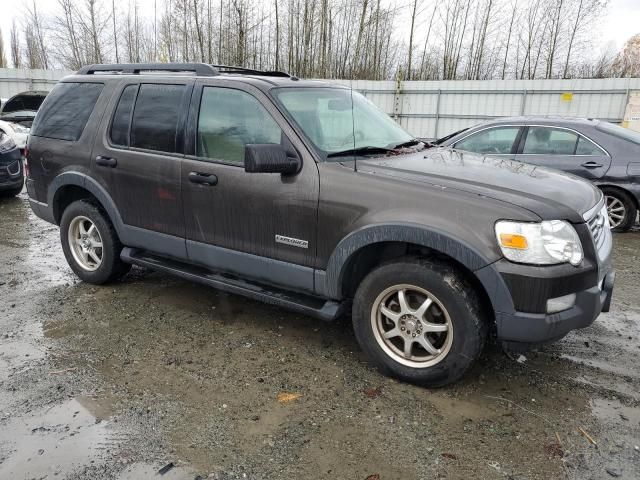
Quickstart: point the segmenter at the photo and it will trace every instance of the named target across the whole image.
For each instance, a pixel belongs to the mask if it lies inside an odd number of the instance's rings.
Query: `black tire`
[[[623,190],[607,187],[603,187],[602,190],[605,196],[608,209],[610,204],[610,199],[614,199],[620,202],[624,207],[624,216],[619,225],[612,229],[613,232],[626,232],[635,224],[638,212],[634,200],[630,194]],[[610,214],[610,223],[612,218]]]
[[[131,266],[121,261],[120,254],[123,247],[114,228],[107,215],[96,205],[86,200],[79,200],[72,203],[64,210],[60,224],[60,234],[63,251],[69,266],[80,279],[88,283],[100,285],[115,280],[123,276],[130,270]],[[86,269],[74,258],[69,241],[69,228],[76,217],[87,217],[95,226],[102,241],[102,260],[97,269],[90,271]]]
[[[456,268],[443,261],[414,258],[404,258],[380,266],[368,274],[359,286],[354,299],[353,310],[353,325],[356,337],[361,347],[372,361],[382,372],[409,382],[430,387],[440,387],[452,383],[461,378],[479,356],[485,344],[488,328],[488,320],[483,312],[478,294]],[[435,365],[420,368],[404,365],[387,352],[376,338],[374,319],[372,310],[377,307],[376,300],[393,286],[401,284],[415,286],[428,292],[448,311],[453,334],[448,351]]]

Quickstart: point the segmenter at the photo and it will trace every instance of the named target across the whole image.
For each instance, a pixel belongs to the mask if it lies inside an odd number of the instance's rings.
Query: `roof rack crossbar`
[[[221,73],[231,73],[252,75],[261,76],[270,76],[290,78],[292,76],[287,73],[280,71],[266,71],[236,66],[222,65],[211,65],[215,68]]]
[[[100,64],[88,65],[81,68],[77,73],[86,75],[104,72],[120,72],[124,74],[138,74],[149,71],[192,72],[199,76],[215,76],[220,74],[219,70],[211,65],[203,63],[127,63],[123,64]]]

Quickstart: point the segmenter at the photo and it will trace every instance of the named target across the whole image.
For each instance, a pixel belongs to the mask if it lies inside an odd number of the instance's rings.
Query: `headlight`
[[[0,152],[6,152],[16,147],[16,145],[13,139],[9,136],[5,134],[0,134]]]
[[[558,264],[567,262],[577,266],[583,260],[583,252],[580,240],[573,226],[566,221],[558,220],[551,220],[538,223],[527,223],[508,221],[500,221],[496,223],[495,228],[498,243],[504,256],[508,259],[515,262],[540,265]]]

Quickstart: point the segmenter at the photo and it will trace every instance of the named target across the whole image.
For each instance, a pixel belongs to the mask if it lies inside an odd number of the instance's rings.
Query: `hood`
[[[509,203],[527,209],[543,219],[564,219],[576,223],[584,222],[582,216],[600,200],[602,193],[590,183],[577,177],[560,171],[500,158],[483,156],[446,148],[435,148],[411,154],[357,161],[358,171],[413,181],[426,183],[443,188],[455,189]]]
[[[37,112],[48,93],[47,91],[27,91],[15,95],[7,100],[3,105],[0,114],[4,115],[10,113],[24,111]]]

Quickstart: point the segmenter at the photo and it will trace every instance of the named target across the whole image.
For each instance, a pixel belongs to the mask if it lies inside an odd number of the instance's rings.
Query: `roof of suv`
[[[347,88],[340,85],[320,80],[302,80],[285,72],[275,71],[265,71],[240,67],[199,63],[140,63],[136,64],[101,64],[84,66],[71,77],[90,75],[99,77],[120,78],[127,76],[143,77],[147,79],[162,79],[167,77],[178,76],[182,77],[186,74],[193,73],[196,78],[222,78],[250,84],[262,89],[269,89],[273,87],[328,87]]]

